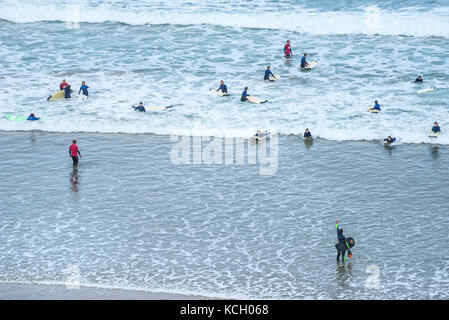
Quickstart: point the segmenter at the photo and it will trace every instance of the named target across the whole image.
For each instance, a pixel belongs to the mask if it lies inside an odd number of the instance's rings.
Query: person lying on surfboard
[[[267,66],[267,69],[265,71],[264,80],[269,80],[270,76],[271,75],[274,79],[274,74],[271,72],[270,67],[271,66]]]
[[[421,76],[419,75],[415,80],[414,82],[416,83],[417,82],[423,82],[423,80]]]
[[[248,91],[248,87],[245,87],[244,91],[242,92],[241,101],[244,102],[247,100],[247,96],[249,96]]]
[[[27,119],[28,120],[32,121],[39,120],[40,118],[35,116],[34,113],[31,113]]]
[[[377,100],[375,100],[374,103],[375,104],[374,107],[370,108],[370,110],[376,110],[380,111],[381,109],[380,105],[379,105]]]
[[[292,57],[292,50],[290,45],[290,41],[288,39],[287,42],[284,47],[284,53],[285,57]]]
[[[301,63],[300,67],[303,68],[305,68],[309,66],[310,65],[306,62],[307,54],[308,53],[304,53],[304,55],[301,59]]]
[[[135,111],[146,112],[142,102],[140,102],[138,107],[134,107],[133,105],[133,107]]]
[[[222,93],[227,93],[227,86],[225,85],[223,80],[220,81],[220,86],[217,90],[217,91],[221,90]]]
[[[384,139],[384,143],[388,143],[390,144],[394,142],[395,142],[396,138],[391,138],[393,137],[389,136],[388,137]]]
[[[435,134],[439,134],[441,131],[439,126],[437,122],[434,122],[434,124],[431,130],[431,133]]]

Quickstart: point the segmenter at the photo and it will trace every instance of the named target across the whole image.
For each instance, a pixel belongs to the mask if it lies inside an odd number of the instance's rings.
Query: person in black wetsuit
[[[66,98],[71,98],[71,95],[72,91],[70,85],[68,85],[63,88],[63,89],[65,92],[65,98],[68,99]]]
[[[338,246],[337,249],[338,253],[337,256],[337,260],[338,262],[341,254],[342,258],[342,261],[345,262],[345,254],[347,250],[348,252],[348,256],[351,256],[352,253],[351,252],[350,247],[347,242],[346,239],[346,238],[343,234],[343,229],[340,229],[338,223],[338,219],[336,222],[337,237],[339,242],[337,245]],[[344,246],[339,245],[341,244],[344,244]]]

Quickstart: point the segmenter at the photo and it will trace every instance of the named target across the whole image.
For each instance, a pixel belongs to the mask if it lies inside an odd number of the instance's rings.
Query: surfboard
[[[316,67],[317,66],[317,62],[315,61],[311,62],[308,64],[310,65],[303,68],[299,68],[302,70],[310,70]]]
[[[311,137],[304,137],[302,138],[306,141],[312,141],[313,139],[312,135]]]
[[[369,112],[373,113],[377,113],[381,110],[375,109],[373,109],[373,106],[370,106],[368,110]]]
[[[221,90],[211,89],[210,90],[211,93],[216,95],[219,96],[228,96],[231,94],[227,93],[223,93]]]
[[[158,111],[167,109],[172,107],[172,105],[168,105],[170,106],[151,106],[145,107],[145,110],[148,111]]]
[[[267,102],[267,100],[265,99],[260,98],[253,96],[247,96],[247,101],[250,101],[248,102],[259,104]]]
[[[11,115],[7,115],[4,117],[8,120],[13,121],[26,121],[28,117],[26,116],[21,116]]]
[[[52,101],[57,99],[64,98],[65,96],[65,91],[63,90],[61,90],[51,95],[47,98],[47,101]]]
[[[269,77],[269,81],[275,81],[279,79],[280,78],[280,74],[275,74],[274,77],[270,75]]]
[[[423,89],[416,91],[417,94],[419,94],[431,92],[436,90],[436,87],[431,88]]]
[[[430,138],[437,138],[439,135],[439,133],[435,133],[431,131],[429,135]]]
[[[15,115],[6,115],[5,117],[7,120],[20,122],[27,121],[28,117],[29,116]],[[37,120],[29,120],[29,122],[41,121],[44,119],[40,118]]]
[[[346,244],[347,243],[350,248],[354,247],[355,243],[354,239],[350,237],[347,237],[346,240],[346,243],[345,242],[340,242],[335,245],[338,251],[347,251],[348,249],[346,245]]]
[[[89,97],[83,94],[79,94],[78,96],[77,94],[77,98],[81,99],[82,100],[87,100],[88,98]]]
[[[259,136],[254,135],[253,138],[257,140],[259,140],[264,139],[269,137],[270,133],[269,131],[265,131],[260,133],[262,134]]]

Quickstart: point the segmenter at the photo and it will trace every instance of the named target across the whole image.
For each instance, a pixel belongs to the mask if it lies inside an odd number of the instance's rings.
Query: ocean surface
[[[449,299],[448,198],[449,176],[449,106],[449,0],[364,1],[272,1],[268,0],[192,1],[20,1],[0,0],[0,207],[0,284],[65,284],[74,271],[83,286],[138,290],[220,298],[326,299],[343,298],[386,299]],[[246,140],[258,130],[269,130],[274,136],[256,147],[272,146],[276,164],[269,175],[261,173],[266,166],[248,161],[208,164],[203,161],[180,163],[173,160],[174,141],[169,136],[241,138],[254,147],[254,141]],[[335,219],[339,219],[347,235],[356,238],[353,261],[337,267],[335,260]],[[47,102],[47,97],[58,90],[62,78],[72,85],[74,99]],[[73,138],[78,139],[83,158],[77,171],[72,169],[67,149]],[[172,109],[138,114],[130,107],[142,101],[146,105],[173,105]],[[246,85],[250,94],[269,100],[261,105],[240,102],[240,95]],[[305,51],[318,67],[306,73],[299,70],[300,58]],[[35,122],[8,121],[7,115],[26,116],[32,112],[43,119]],[[217,88],[224,79],[231,96],[214,97],[208,89]],[[282,77],[274,83],[262,81],[267,64]],[[82,80],[89,86],[89,100],[75,98]],[[390,134],[399,140],[394,148],[385,148],[380,141]],[[283,58],[283,47],[287,39],[292,43],[293,59]],[[434,120],[443,130],[436,140],[428,136]],[[300,137],[307,126],[316,139],[307,145]],[[377,98],[383,110],[377,115],[366,111]],[[418,94],[419,89],[437,87],[432,93]],[[423,75],[424,83],[411,83],[419,75]]]

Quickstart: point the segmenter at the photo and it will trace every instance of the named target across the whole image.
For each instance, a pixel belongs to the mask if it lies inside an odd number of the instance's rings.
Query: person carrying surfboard
[[[336,246],[338,252],[337,256],[337,260],[338,262],[341,254],[342,258],[342,261],[345,262],[345,254],[347,250],[348,252],[348,257],[352,258],[352,254],[350,249],[353,245],[354,244],[354,240],[352,238],[348,239],[351,243],[349,245],[346,238],[343,234],[343,229],[339,229],[338,219],[336,222],[336,229],[337,233],[338,243]]]
[[[138,107],[134,107],[133,105],[133,107],[135,111],[146,112],[142,102],[140,102]]]
[[[434,124],[431,130],[431,133],[434,134],[439,134],[441,131],[439,126],[437,122],[434,122]]]
[[[83,95],[88,96],[88,90],[86,90],[90,87],[88,86],[87,86],[85,81],[84,82],[83,80],[80,88],[78,94],[79,95],[81,91],[83,91]]]
[[[219,91],[221,90],[222,93],[227,93],[227,86],[225,85],[223,80],[220,81],[220,87],[216,90]]]
[[[309,65],[306,60],[307,56],[308,56],[307,53],[304,53],[303,57],[301,58],[301,62],[300,66],[301,68],[305,68],[309,66]]]
[[[73,161],[73,166],[76,167],[77,167],[78,161],[78,154],[80,158],[82,157],[78,147],[77,145],[77,141],[73,139],[72,144],[69,148],[69,154],[71,157]]]
[[[264,80],[269,80],[270,78],[270,76],[274,78],[275,78],[274,74],[271,72],[270,67],[271,66],[267,66],[267,69],[265,71]]]
[[[292,50],[290,45],[290,41],[288,39],[287,42],[284,47],[284,53],[285,57],[290,57],[291,59],[292,55]]]
[[[64,78],[60,84],[60,90],[64,90],[65,87],[70,85],[66,82],[66,81]]]
[[[247,100],[247,96],[249,96],[248,93],[248,87],[245,87],[244,91],[242,92],[241,101],[244,102]]]

